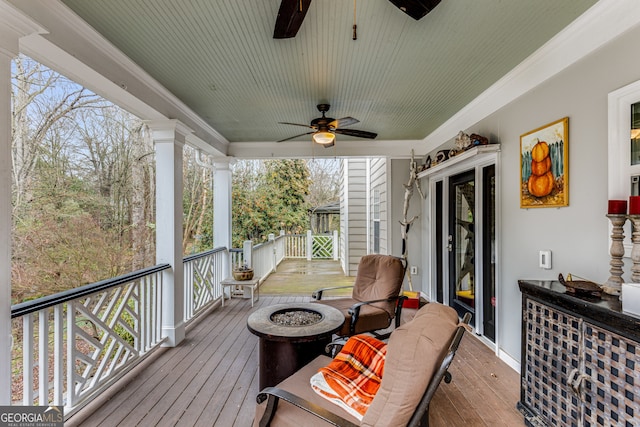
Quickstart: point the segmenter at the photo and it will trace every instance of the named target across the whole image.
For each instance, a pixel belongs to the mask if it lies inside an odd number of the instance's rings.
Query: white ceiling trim
[[[229,155],[237,158],[248,159],[291,158],[320,158],[343,157],[356,157],[360,158],[371,157],[406,158],[410,158],[412,150],[419,156],[426,154],[424,143],[419,140],[339,140],[339,135],[334,147],[325,148],[309,140],[303,141],[289,141],[278,143],[268,141],[260,142],[235,142],[229,146]]]
[[[431,152],[450,140],[461,130],[467,129],[548,79],[640,23],[640,8],[637,0],[601,0],[492,86],[486,90],[423,140],[427,146],[421,151]]]

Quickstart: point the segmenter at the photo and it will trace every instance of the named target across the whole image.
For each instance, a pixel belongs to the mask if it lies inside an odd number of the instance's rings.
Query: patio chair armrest
[[[341,427],[357,427],[357,425],[337,415],[318,405],[312,403],[282,389],[274,387],[267,387],[260,392],[256,398],[258,405],[267,399],[267,407],[259,423],[259,427],[265,427],[269,426],[277,409],[279,400],[282,399],[314,416],[319,418],[334,426]]]
[[[400,298],[398,296],[394,296],[389,298],[383,299],[364,301],[357,303],[353,305],[348,309],[348,313],[351,317],[350,328],[350,335],[355,335],[355,326],[358,320],[361,307],[364,305],[370,305],[375,303],[384,302],[391,302],[396,301]]]
[[[332,358],[336,358],[335,357],[342,349],[346,343],[346,342],[348,338],[344,337],[338,337],[338,338],[334,340],[325,346],[325,353],[329,354]]]
[[[355,286],[351,285],[347,285],[349,286],[342,286],[332,287],[322,288],[315,290],[312,294],[312,298],[316,300],[321,300],[323,292],[326,291],[330,290],[343,289],[352,288]]]

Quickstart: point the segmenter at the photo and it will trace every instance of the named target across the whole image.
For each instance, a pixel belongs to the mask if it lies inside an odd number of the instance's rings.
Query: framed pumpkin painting
[[[520,138],[520,165],[521,173],[520,208],[553,207],[569,206],[568,153],[568,116],[523,134]]]

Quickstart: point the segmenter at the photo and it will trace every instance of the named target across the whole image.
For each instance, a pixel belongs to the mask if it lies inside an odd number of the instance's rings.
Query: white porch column
[[[11,125],[10,91],[11,85],[11,55],[0,46],[0,184],[3,189],[0,193],[0,328],[0,405],[9,405],[11,401],[11,345],[12,341],[11,324],[11,202]]]
[[[176,346],[185,338],[184,309],[184,282],[182,244],[183,236],[183,150],[185,137],[191,130],[176,120],[147,121],[152,133],[156,154],[156,260],[158,264],[169,263],[172,267],[163,274],[162,335],[167,338],[164,346]]]
[[[230,166],[230,158],[214,158],[214,175],[213,179],[214,185],[213,195],[214,199],[214,219],[213,248],[221,247],[232,248],[232,172]],[[224,265],[223,277],[231,277],[229,256]]]
[[[11,59],[19,54],[19,38],[31,34],[45,32],[42,28],[12,6],[0,0],[0,185],[3,190],[0,193],[0,405],[11,405],[11,358],[12,342],[11,319],[11,239],[12,212],[11,195],[12,182],[11,131],[12,124],[11,103]]]

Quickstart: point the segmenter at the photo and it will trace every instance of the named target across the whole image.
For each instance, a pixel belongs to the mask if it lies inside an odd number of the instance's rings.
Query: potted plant
[[[254,274],[254,270],[245,263],[241,266],[239,267],[235,267],[232,272],[234,280],[241,281],[247,280],[251,280],[253,278]]]

